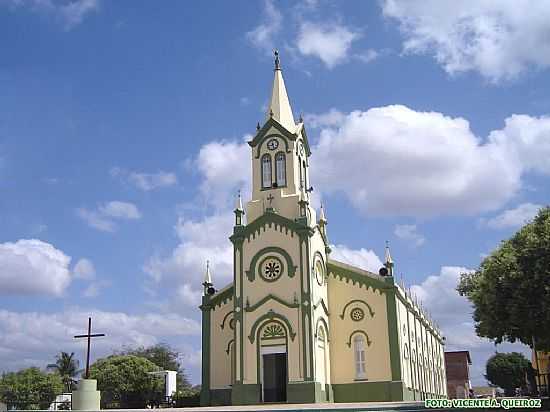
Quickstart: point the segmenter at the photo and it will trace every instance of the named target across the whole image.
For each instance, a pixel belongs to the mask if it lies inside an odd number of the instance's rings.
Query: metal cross
[[[96,337],[102,337],[106,335],[104,334],[91,334],[91,317],[89,317],[88,328],[88,332],[87,334],[79,335],[75,335],[74,338],[87,338],[87,357],[86,362],[85,379],[89,379],[89,370],[90,352],[91,338]]]
[[[272,194],[269,194],[268,198],[267,196],[267,199],[270,203],[270,207],[272,204],[273,199],[274,201],[274,196]]]

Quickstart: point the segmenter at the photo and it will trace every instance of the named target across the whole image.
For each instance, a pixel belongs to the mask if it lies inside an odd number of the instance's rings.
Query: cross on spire
[[[98,337],[102,337],[106,335],[104,334],[92,334],[91,331],[91,317],[89,317],[88,322],[88,332],[87,334],[79,335],[75,335],[74,338],[87,338],[87,349],[86,362],[85,379],[89,379],[89,368],[90,354],[91,338]]]

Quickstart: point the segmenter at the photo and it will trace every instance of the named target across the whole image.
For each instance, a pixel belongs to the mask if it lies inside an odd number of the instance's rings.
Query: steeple
[[[271,117],[282,125],[288,130],[293,133],[296,126],[294,120],[283,77],[280,65],[279,55],[278,51],[274,51],[275,59],[274,79],[270,104],[267,111],[267,119]]]
[[[204,278],[204,285],[212,285],[212,280],[210,270],[209,262],[207,259],[206,266],[206,270]]]
[[[393,276],[393,269],[394,265],[390,252],[389,243],[390,242],[386,241],[385,254],[385,261],[384,265],[388,271],[388,276]]]

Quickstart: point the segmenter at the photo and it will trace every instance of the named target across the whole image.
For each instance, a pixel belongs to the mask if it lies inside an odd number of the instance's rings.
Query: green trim
[[[227,347],[225,351],[226,351],[227,355],[229,355],[231,344],[234,344],[234,339],[231,339],[228,343]]]
[[[276,319],[281,321],[286,325],[288,333],[290,336],[292,341],[294,340],[296,335],[289,320],[283,315],[279,314],[272,310],[269,310],[268,312],[261,316],[255,321],[250,330],[250,334],[249,334],[248,338],[251,343],[254,343],[256,333],[258,328],[264,321],[269,320],[276,320]]]
[[[386,294],[387,317],[388,323],[389,349],[390,351],[390,360],[392,377],[392,381],[401,381],[401,360],[399,342],[399,325],[397,317],[397,305],[395,297],[395,287]]]
[[[258,404],[261,402],[260,395],[261,391],[260,384],[247,384],[237,383],[232,387],[231,396],[231,405],[249,405]]]
[[[234,311],[232,310],[230,311],[224,316],[221,324],[220,325],[221,329],[223,330],[225,326],[226,319],[232,314],[234,314]]]
[[[221,306],[227,303],[227,301],[233,297],[233,291],[234,287],[232,284],[231,286],[224,289],[219,292],[218,293],[211,296],[209,301],[212,306]]]
[[[271,253],[277,253],[283,256],[286,262],[287,269],[288,275],[290,278],[294,277],[297,268],[298,267],[294,265],[290,256],[284,249],[273,246],[269,246],[271,247],[266,247],[257,252],[252,259],[248,270],[246,270],[246,275],[249,281],[252,282],[255,280],[256,273],[256,269],[258,265],[258,260],[266,254]],[[262,261],[267,258],[272,256],[267,256],[262,259]],[[262,277],[263,281],[265,279]]]
[[[325,303],[323,298],[321,297],[316,304],[313,305],[313,308],[316,309],[317,309],[318,306],[321,305],[327,317],[330,316],[327,305]]]
[[[297,308],[300,306],[298,302],[290,303],[289,303],[275,295],[270,293],[266,296],[253,305],[249,305],[249,304],[246,305],[244,310],[247,312],[251,312],[255,310],[261,306],[265,303],[270,300],[273,300],[289,308]]]
[[[371,316],[372,317],[374,317],[375,313],[372,309],[370,305],[364,300],[358,299],[354,299],[350,301],[344,306],[344,307],[341,314],[339,315],[341,319],[344,319],[346,310],[351,304],[356,303],[362,303],[367,306],[368,309]]]
[[[205,294],[202,298],[201,312],[202,310],[202,332],[201,336],[202,342],[202,362],[201,383],[200,404],[206,406],[210,405],[210,363],[211,357],[210,353],[211,345],[211,312],[210,297]]]
[[[349,283],[351,281],[353,285],[357,284],[366,286],[368,290],[369,286],[374,290],[386,291],[392,287],[385,282],[383,277],[346,264],[329,259],[327,263],[327,270],[329,274],[338,279],[343,280]]]
[[[212,389],[211,391],[210,389],[211,406],[227,406],[231,404],[231,389]]]
[[[287,403],[325,403],[334,401],[333,397],[332,386],[330,385],[322,385],[318,382],[308,381],[297,381],[289,382],[287,386]],[[318,409],[312,409],[311,412],[320,410]],[[296,412],[301,409],[295,408]]]
[[[334,393],[334,401],[347,403],[352,402],[378,402],[399,401],[403,401],[403,383],[400,381],[390,382],[392,381],[379,381],[373,382],[365,381],[341,384],[332,384],[332,388]],[[410,406],[402,406],[408,410],[417,408],[410,408]],[[401,408],[393,406],[392,410]],[[418,405],[418,409],[422,409],[422,405]]]
[[[351,348],[351,344],[353,335],[357,334],[361,334],[365,336],[367,341],[367,345],[370,346],[372,343],[368,335],[365,331],[361,330],[358,329],[351,332],[350,336],[349,334],[348,342],[346,342],[346,343],[349,348]]]
[[[297,222],[289,219],[274,212],[266,210],[265,213],[244,227],[235,227],[234,234],[229,238],[233,242],[246,238],[249,240],[261,234],[262,229],[265,233],[266,227],[270,228],[274,226],[274,229],[282,231],[283,227],[286,231],[286,233],[291,232],[291,236],[304,232],[311,234],[313,234],[314,230],[306,225]]]
[[[315,338],[317,338],[318,334],[317,332],[319,327],[319,323],[323,323],[326,333],[325,337],[328,343],[329,341],[330,343],[329,331],[330,333],[327,321],[322,317],[319,317],[316,322],[315,331]]]
[[[279,138],[283,140],[285,144],[285,153],[291,153],[289,146],[289,141],[297,141],[297,136],[291,133],[283,126],[274,119],[270,118],[264,125],[252,140],[248,142],[249,146],[256,148],[255,158],[258,159],[259,157],[260,150],[264,142],[268,141],[272,138]],[[272,126],[281,134],[274,133],[266,134]]]
[[[431,334],[440,344],[445,345],[444,338],[441,334],[441,331],[437,330],[432,324],[425,319],[420,311],[414,306],[401,294],[400,290],[396,290],[396,295],[400,302],[404,304],[409,311],[413,313],[413,314],[425,328],[429,330]]]

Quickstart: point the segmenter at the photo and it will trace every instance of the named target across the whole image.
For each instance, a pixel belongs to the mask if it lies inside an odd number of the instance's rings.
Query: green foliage
[[[516,352],[511,353],[497,353],[488,359],[486,366],[486,374],[485,376],[491,383],[500,387],[504,390],[506,396],[513,396],[515,393],[515,388],[525,387],[525,381],[526,373],[531,363],[520,353]]]
[[[79,362],[74,357],[74,351],[70,355],[66,352],[60,352],[56,357],[56,363],[54,364],[54,368],[61,377],[64,384],[67,392],[71,392],[73,388],[74,384],[74,378],[78,372]]]
[[[0,379],[0,400],[8,405],[12,405],[19,409],[48,409],[50,405],[55,399],[57,395],[63,392],[63,382],[58,374],[50,374],[42,372],[39,368],[32,367],[17,372],[5,373]]]
[[[462,275],[457,289],[460,294],[467,297],[474,305],[473,317],[476,323],[476,332],[479,336],[488,338],[497,343],[505,341],[515,342],[517,340],[531,347],[534,337],[538,350],[550,350],[550,328],[546,327],[550,322],[550,207],[542,208],[533,221],[522,228],[510,239],[503,242],[491,255],[484,259],[479,268],[473,273]]]
[[[175,407],[183,407],[200,406],[200,386],[192,387],[190,386],[177,391],[173,394],[172,399]]]
[[[155,345],[147,347],[130,348],[126,348],[119,354],[127,355],[131,355],[145,358],[157,365],[163,370],[172,370],[178,372],[177,379],[177,390],[183,390],[191,386],[185,374],[185,372],[179,360],[181,355],[167,344],[161,343]]]
[[[163,390],[164,382],[155,376],[148,373],[160,370],[160,368],[152,362],[144,358],[131,355],[114,355],[107,358],[101,359],[95,362],[90,368],[90,378],[98,380],[98,388],[102,393],[102,408],[145,408],[147,401],[158,397]]]

